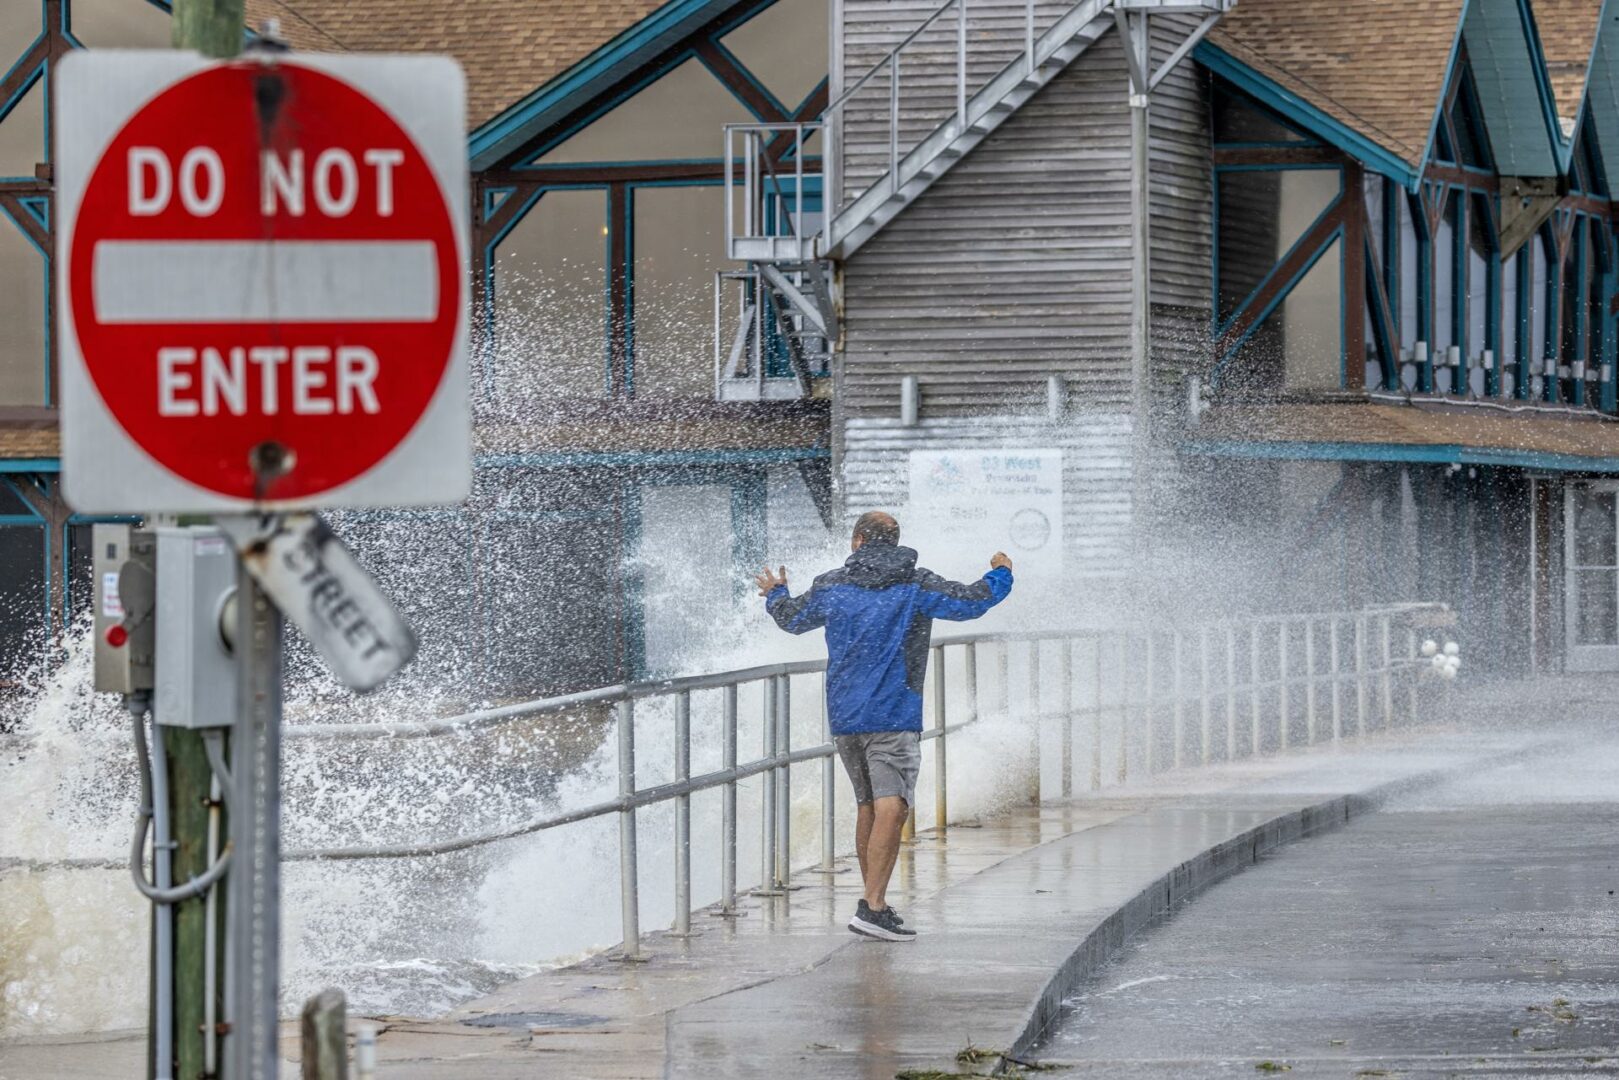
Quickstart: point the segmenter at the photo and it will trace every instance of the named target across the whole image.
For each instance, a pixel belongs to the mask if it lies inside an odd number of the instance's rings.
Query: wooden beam
[[[49,255],[53,247],[53,238],[51,233],[34,218],[21,203],[20,197],[8,193],[0,192],[0,204],[23,232]]]
[[[1343,194],[1299,241],[1282,261],[1273,268],[1265,283],[1249,304],[1237,314],[1216,343],[1215,354],[1217,362],[1221,362],[1258,322],[1261,314],[1317,255],[1328,239],[1344,222],[1345,208]]]
[[[1217,165],[1258,165],[1295,166],[1325,164],[1341,164],[1352,160],[1339,149],[1328,146],[1302,145],[1298,146],[1262,147],[1215,147],[1212,152],[1212,160]]]
[[[34,45],[12,68],[9,74],[4,80],[0,80],[0,102],[8,101],[32,80],[39,67],[46,62],[50,55],[52,37],[48,34],[39,40]]]
[[[630,312],[630,258],[629,220],[632,212],[629,189],[624,183],[615,183],[608,188],[609,249],[608,255],[609,285],[609,304],[608,381],[611,397],[626,397],[631,395],[633,382],[633,348]]]
[[[768,94],[763,93],[747,72],[740,67],[731,56],[707,37],[697,43],[695,50],[697,56],[713,75],[765,122],[787,122],[789,117]]]
[[[670,180],[723,180],[723,162],[717,160],[712,162],[682,162],[575,167],[555,166],[493,169],[477,174],[489,186],[508,186],[520,184],[547,186],[570,184],[583,185]]]
[[[1367,308],[1365,281],[1366,214],[1364,197],[1363,170],[1358,162],[1347,162],[1343,167],[1343,193],[1340,198],[1344,219],[1343,278],[1345,305],[1343,336],[1346,364],[1348,368],[1348,387],[1365,389],[1365,315]]]

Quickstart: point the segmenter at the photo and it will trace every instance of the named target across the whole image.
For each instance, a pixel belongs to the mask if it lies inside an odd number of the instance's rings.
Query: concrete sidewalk
[[[1506,753],[1524,753],[1525,740],[1426,732],[1381,738],[1371,748],[1334,753],[1329,748],[1158,777],[1150,788],[1122,789],[1060,805],[1022,807],[984,822],[953,826],[943,835],[923,834],[903,851],[890,897],[921,936],[911,944],[886,944],[855,937],[844,926],[861,891],[852,865],[798,874],[785,897],[748,898],[736,919],[699,913],[693,938],[647,935],[645,963],[626,963],[609,955],[519,981],[436,1022],[383,1018],[379,1075],[390,1080],[524,1077],[815,1076],[891,1079],[907,1070],[988,1071],[1006,1053],[1020,1059],[1076,981],[1128,936],[1175,904],[1251,862],[1269,848],[1338,824],[1399,787],[1428,782]],[[139,1075],[143,1038],[0,1043],[0,1079]],[[287,1027],[288,1076],[296,1074],[295,1028]],[[969,1046],[988,1052],[978,1064],[956,1060]]]

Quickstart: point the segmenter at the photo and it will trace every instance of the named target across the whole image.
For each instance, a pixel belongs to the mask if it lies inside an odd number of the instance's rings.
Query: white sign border
[[[433,399],[410,434],[378,464],[351,481],[314,496],[260,503],[221,495],[176,476],[145,452],[116,420],[89,378],[75,331],[68,279],[74,227],[85,187],[106,146],[139,110],[172,84],[219,63],[188,51],[79,49],[62,58],[54,70],[57,115],[54,212],[59,225],[55,273],[62,440],[62,476],[66,500],[79,513],[176,512],[233,512],[257,508],[278,510],[454,504],[466,499],[470,487],[471,427],[467,370],[469,323],[470,208],[465,126],[465,81],[459,65],[447,56],[280,54],[273,62],[305,66],[346,82],[376,101],[411,137],[437,177],[452,222],[463,299],[447,368]]]

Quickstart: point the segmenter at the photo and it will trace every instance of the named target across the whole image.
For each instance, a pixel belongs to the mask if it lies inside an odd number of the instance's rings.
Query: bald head
[[[863,514],[857,521],[853,530],[851,545],[852,549],[857,549],[867,543],[894,545],[898,542],[900,535],[900,526],[896,519],[890,514],[880,511],[873,511]]]

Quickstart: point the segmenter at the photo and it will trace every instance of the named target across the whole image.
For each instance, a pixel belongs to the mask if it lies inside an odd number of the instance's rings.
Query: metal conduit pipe
[[[161,902],[154,907],[153,976],[155,984],[153,1057],[154,1077],[158,1080],[172,1080],[174,1058],[174,911],[171,903]],[[172,884],[171,867],[173,847],[170,834],[167,759],[162,725],[154,723],[152,727],[151,783],[153,878],[156,892],[165,893]]]

